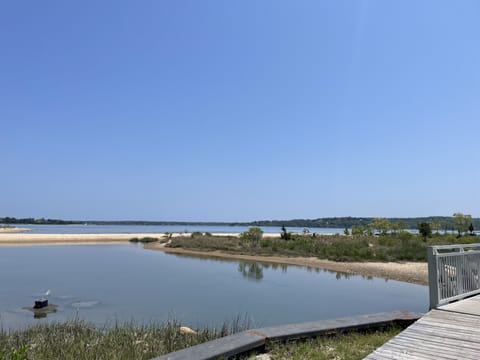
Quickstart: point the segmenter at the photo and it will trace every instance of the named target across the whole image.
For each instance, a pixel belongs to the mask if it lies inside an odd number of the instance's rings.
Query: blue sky
[[[252,1],[60,1],[3,1],[0,5],[0,151],[2,158],[0,216],[78,219],[118,219],[231,221],[349,216],[412,216],[449,215],[459,211],[480,217],[479,168],[480,104],[480,3],[476,1],[339,1]]]

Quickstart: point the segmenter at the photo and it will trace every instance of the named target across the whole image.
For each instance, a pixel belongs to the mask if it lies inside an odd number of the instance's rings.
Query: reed
[[[149,359],[237,332],[245,330],[250,327],[250,321],[245,317],[239,316],[230,321],[226,321],[221,327],[209,327],[198,330],[194,333],[185,334],[180,331],[180,323],[174,319],[161,324],[155,323],[147,325],[140,325],[132,323],[118,324],[112,327],[99,328],[81,320],[74,320],[62,323],[41,324],[33,326],[24,330],[12,331],[0,330],[0,360],[56,359]]]

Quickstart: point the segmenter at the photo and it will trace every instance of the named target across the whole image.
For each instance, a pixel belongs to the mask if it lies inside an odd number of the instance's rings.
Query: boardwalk
[[[431,311],[394,338],[365,358],[365,360],[384,360],[389,359],[420,360],[467,359],[480,360],[480,295],[477,296],[442,306]]]

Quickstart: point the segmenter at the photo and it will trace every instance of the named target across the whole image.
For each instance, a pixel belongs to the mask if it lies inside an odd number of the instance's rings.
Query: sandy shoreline
[[[225,253],[218,251],[197,251],[166,247],[161,243],[146,244],[146,249],[163,251],[167,253],[187,255],[201,257],[232,259],[263,262],[267,263],[286,264],[319,268],[346,273],[383,278],[424,285],[428,285],[428,274],[427,263],[407,262],[403,263],[361,262],[338,262],[318,259],[314,257],[257,256]],[[0,233],[0,246],[72,245],[117,244],[128,243],[131,238],[154,237],[160,239],[164,238],[164,233],[110,234],[42,234],[20,233]],[[177,234],[172,236],[184,236],[189,234]],[[271,236],[278,236],[278,234],[264,234]],[[235,237],[239,234],[227,234]]]
[[[0,246],[9,246],[56,245],[71,245],[94,244],[110,244],[127,243],[131,238],[154,237],[160,239],[165,235],[163,234],[142,233],[130,234],[48,234],[2,233],[0,236]]]
[[[19,233],[31,231],[32,230],[28,228],[10,227],[1,227],[0,230],[0,234],[5,233]]]

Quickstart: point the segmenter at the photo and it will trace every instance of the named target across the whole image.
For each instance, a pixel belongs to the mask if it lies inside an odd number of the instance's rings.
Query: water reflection
[[[250,280],[260,281],[263,277],[264,276],[263,271],[263,265],[259,263],[254,263],[240,262],[238,265],[238,272],[240,272],[243,276],[244,277]]]
[[[57,311],[58,306],[54,304],[49,304],[49,305],[43,308],[25,307],[23,309],[31,311],[33,314],[33,318],[36,319],[41,319],[46,318],[48,314],[56,313]]]
[[[260,262],[248,261],[232,258],[221,258],[207,254],[166,254],[168,255],[183,258],[190,258],[200,260],[226,263],[230,263],[234,262],[238,263],[237,271],[242,274],[245,279],[250,280],[259,281],[263,279],[265,274],[264,269],[281,270],[281,272],[286,274],[289,267],[300,268],[306,269],[310,273],[314,273],[318,274],[322,273],[333,274],[338,281],[343,279],[347,280],[353,277],[359,277],[363,279],[371,281],[374,277],[366,275],[355,274],[346,272],[340,272],[323,268],[304,265],[293,265],[276,263]],[[385,282],[389,282],[387,278],[384,278]]]

